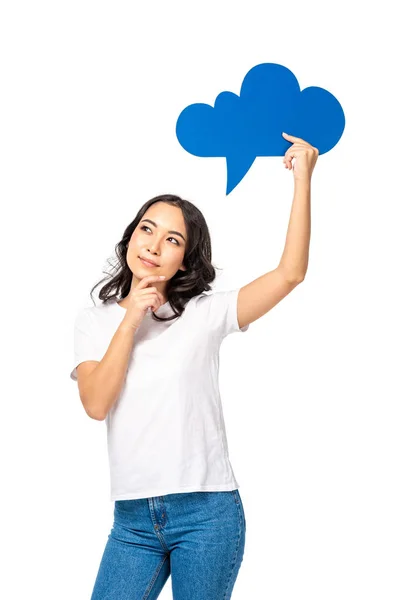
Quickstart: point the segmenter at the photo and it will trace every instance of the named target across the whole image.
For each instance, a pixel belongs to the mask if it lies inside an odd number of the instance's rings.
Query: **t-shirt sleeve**
[[[232,333],[239,332],[244,332],[248,330],[249,325],[239,328],[237,313],[238,296],[240,288],[232,290],[215,292],[209,295],[205,295],[202,300],[205,313],[206,322],[210,332],[214,333],[222,338]]]
[[[103,357],[103,353],[99,350],[95,335],[95,323],[93,315],[91,313],[90,308],[83,308],[77,315],[75,319],[74,330],[74,367],[70,374],[70,378],[77,382],[77,374],[76,367],[82,362],[90,360],[100,361]]]

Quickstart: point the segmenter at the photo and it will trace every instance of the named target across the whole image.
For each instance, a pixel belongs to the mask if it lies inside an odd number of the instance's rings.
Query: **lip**
[[[157,267],[158,265],[152,261],[145,259],[144,259],[141,257],[139,257],[141,261],[144,266],[149,267]]]

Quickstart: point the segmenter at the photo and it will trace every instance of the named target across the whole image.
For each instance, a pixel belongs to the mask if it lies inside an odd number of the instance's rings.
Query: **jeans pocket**
[[[232,495],[234,496],[235,501],[239,508],[243,521],[245,532],[246,530],[246,519],[244,511],[243,505],[240,494],[238,489],[232,491]]]
[[[237,491],[237,489],[235,490],[231,490],[231,492],[233,496],[236,503],[237,504],[241,503],[239,501],[238,489]]]

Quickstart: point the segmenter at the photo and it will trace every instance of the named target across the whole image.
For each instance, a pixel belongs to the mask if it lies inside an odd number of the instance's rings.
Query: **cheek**
[[[163,259],[164,265],[169,267],[172,270],[176,270],[180,265],[182,263],[184,254],[178,251],[177,249],[171,248],[168,252],[164,251],[163,255]]]
[[[139,234],[141,233],[134,233],[131,238],[130,245],[131,246],[137,248],[135,249],[140,249],[144,246],[146,242],[144,238]]]

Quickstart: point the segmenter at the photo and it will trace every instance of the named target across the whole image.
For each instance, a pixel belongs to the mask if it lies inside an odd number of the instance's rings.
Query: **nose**
[[[159,253],[159,246],[160,242],[159,242],[154,238],[150,241],[152,241],[152,244],[148,246],[148,251],[154,254],[158,255]]]

